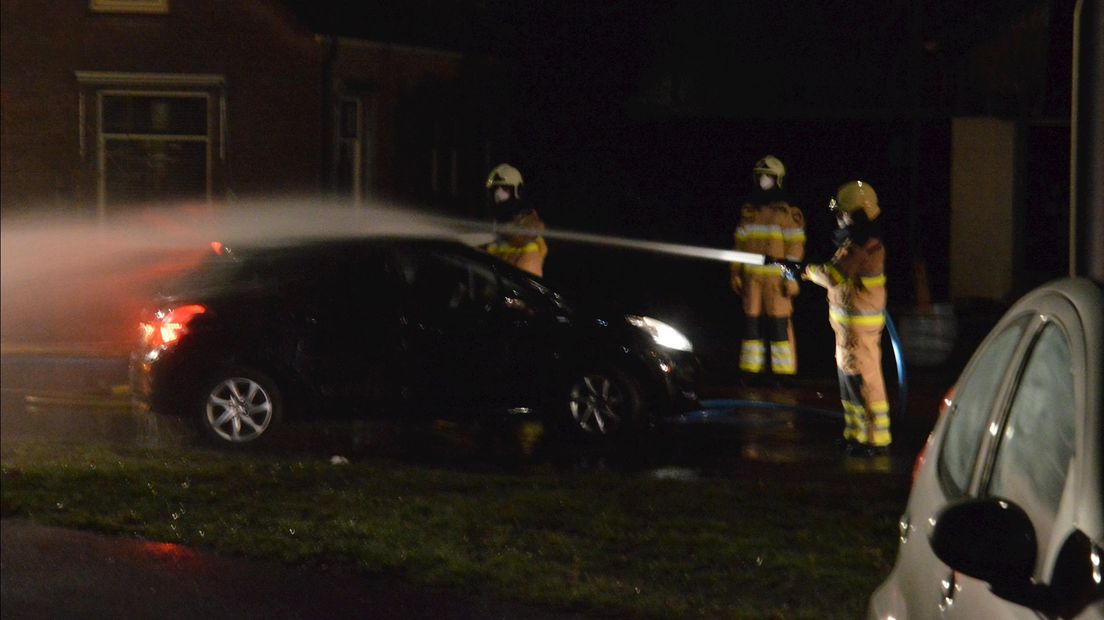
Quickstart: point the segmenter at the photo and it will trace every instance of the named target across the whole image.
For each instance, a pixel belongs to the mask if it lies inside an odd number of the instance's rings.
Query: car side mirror
[[[1104,579],[1101,574],[1104,569],[1101,564],[1104,551],[1096,545],[1081,530],[1075,530],[1067,537],[1057,556],[1050,586],[1051,598],[1055,604],[1051,611],[1060,618],[1067,618],[1076,616],[1086,607],[1096,601],[1104,599]]]
[[[931,548],[938,558],[954,570],[989,583],[994,594],[1011,602],[1055,616],[1065,618],[1075,616],[1086,607],[1104,596],[1101,575],[1101,550],[1083,532],[1076,530],[1069,535],[1059,551],[1049,585],[1034,583],[1033,576],[1037,554],[1037,539],[1032,523],[1022,508],[1010,501],[999,498],[982,498],[951,505],[938,516],[931,537]]]
[[[1013,502],[994,497],[968,500],[950,505],[938,515],[930,540],[932,550],[939,559],[954,570],[989,583],[995,595],[1036,609],[1036,587],[1032,580],[1037,557],[1037,541],[1033,525],[1025,512]]]

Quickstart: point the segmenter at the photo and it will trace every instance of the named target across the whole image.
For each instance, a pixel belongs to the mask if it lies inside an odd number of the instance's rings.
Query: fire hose
[[[760,266],[767,265],[778,265],[784,278],[798,279],[805,266],[802,262],[771,258],[766,255],[740,251],[687,245],[559,230],[545,229],[537,233],[544,237],[569,241],[711,260]],[[907,381],[905,365],[899,335],[887,309],[883,312],[887,334],[893,351],[898,383],[898,407],[907,406]],[[725,401],[726,406],[741,407],[803,409],[795,406],[755,401]],[[506,224],[497,226],[495,230],[496,234],[512,234],[533,235],[535,230]],[[450,220],[450,224],[469,229],[486,230],[486,223],[461,222]],[[823,410],[808,409],[814,413],[827,413]],[[827,412],[838,417],[839,412]]]

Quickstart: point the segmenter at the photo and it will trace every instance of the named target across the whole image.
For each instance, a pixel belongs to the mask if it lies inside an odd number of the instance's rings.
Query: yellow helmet
[[[837,190],[835,198],[830,200],[829,207],[831,211],[841,210],[848,213],[854,212],[861,209],[865,214],[868,220],[872,221],[879,216],[880,212],[877,196],[872,186],[862,181],[851,181],[843,185]]]
[[[778,186],[782,187],[782,180],[786,173],[784,164],[776,157],[772,155],[767,155],[757,161],[753,169],[753,174],[764,174],[772,176],[776,178]]]
[[[523,179],[521,174],[518,169],[506,163],[502,163],[495,167],[490,173],[486,181],[486,188],[501,187],[510,187],[514,189],[516,194],[517,190],[523,183]]]

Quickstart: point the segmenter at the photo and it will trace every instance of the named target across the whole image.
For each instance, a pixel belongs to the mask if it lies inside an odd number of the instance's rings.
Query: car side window
[[[1076,413],[1071,348],[1065,332],[1055,322],[1049,322],[1036,340],[1016,389],[1000,440],[989,485],[989,494],[1012,500],[1021,505],[1031,518],[1041,541],[1047,539],[1057,513],[1075,444]]]
[[[983,436],[999,389],[1014,352],[1024,332],[1026,318],[1009,326],[994,339],[975,362],[969,375],[956,389],[952,407],[948,412],[948,425],[940,451],[938,470],[945,492],[951,498],[961,497],[968,488]]]
[[[393,295],[394,286],[386,276],[383,256],[378,252],[369,251],[347,252],[339,249],[295,258],[285,269],[284,283],[286,295],[298,298],[315,316],[344,321],[352,317],[363,318],[360,328],[373,321],[385,318],[393,311],[385,301]]]
[[[488,268],[451,256],[425,253],[404,255],[400,260],[400,273],[408,288],[412,302],[423,311],[431,313],[460,314],[485,313],[498,298],[498,286],[494,273]]]

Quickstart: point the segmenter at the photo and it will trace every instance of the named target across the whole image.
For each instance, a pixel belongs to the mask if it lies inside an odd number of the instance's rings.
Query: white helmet
[[[756,162],[753,172],[755,175],[763,174],[771,176],[775,178],[779,187],[782,187],[782,180],[786,173],[784,164],[776,157],[772,155],[767,155]]]

